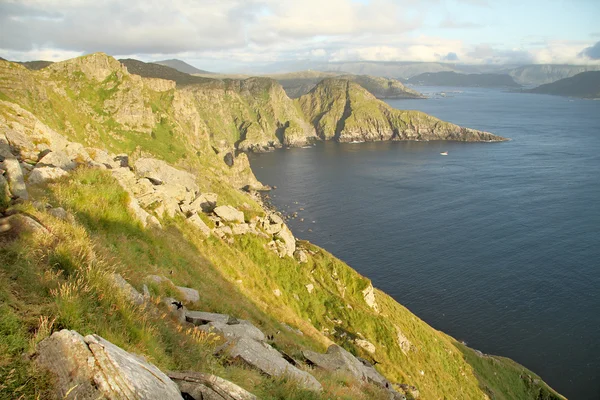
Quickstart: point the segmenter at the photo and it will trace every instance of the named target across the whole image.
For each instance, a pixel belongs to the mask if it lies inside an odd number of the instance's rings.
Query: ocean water
[[[511,138],[505,143],[393,142],[353,144],[321,143],[311,149],[291,149],[251,156],[253,171],[262,182],[278,188],[272,192],[272,202],[284,213],[298,211],[299,217],[288,222],[295,235],[319,245],[334,253],[431,325],[484,352],[509,357],[530,368],[561,393],[572,399],[600,399],[600,102],[541,95],[510,93],[492,89],[438,88],[418,88],[431,95],[431,99],[388,101],[395,108],[422,110],[444,120]]]

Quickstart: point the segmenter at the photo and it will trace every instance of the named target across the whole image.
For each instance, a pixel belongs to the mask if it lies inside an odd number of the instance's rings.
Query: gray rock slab
[[[326,354],[319,353],[308,350],[304,350],[302,353],[310,362],[323,369],[331,372],[339,370],[348,373],[357,379],[363,381],[367,380],[367,375],[363,368],[363,364],[355,357],[350,353],[339,346],[334,344],[329,347]]]
[[[186,320],[198,326],[207,324],[211,322],[220,322],[226,325],[230,318],[230,315],[214,313],[198,311],[186,311]]]
[[[84,338],[75,331],[63,330],[53,334],[38,344],[36,362],[42,367],[49,370],[56,378],[54,388],[56,397],[62,399],[83,399],[88,400],[105,398],[116,399],[181,400],[182,396],[176,384],[155,366],[147,361],[120,348],[96,335],[89,335]]]
[[[209,400],[214,398],[220,400],[257,400],[256,396],[237,385],[233,383],[214,375],[196,372],[185,371],[187,372],[168,372],[167,374],[179,387],[181,391],[187,393],[196,399]],[[210,397],[212,396],[220,396],[218,397]]]
[[[272,377],[282,377],[286,376],[295,381],[302,387],[309,390],[318,391],[322,391],[322,386],[312,375],[305,371],[298,369],[285,360],[279,352],[266,343],[251,339],[246,337],[242,337],[230,343],[225,350],[229,357],[240,360],[266,374]]]
[[[226,322],[218,321],[213,321],[199,327],[204,331],[219,333],[227,339],[245,338],[260,341],[264,341],[266,338],[265,334],[251,323],[245,320],[238,320],[239,324],[230,325]]]
[[[136,356],[127,352],[102,338],[97,335],[89,335],[84,338],[96,361],[97,366],[101,373],[95,374],[94,378],[95,382],[102,391],[115,394],[112,398],[157,400],[182,399],[179,389],[173,381],[155,366]]]

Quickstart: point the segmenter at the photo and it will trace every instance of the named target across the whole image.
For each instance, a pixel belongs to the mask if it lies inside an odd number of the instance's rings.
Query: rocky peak
[[[89,79],[102,82],[113,73],[124,75],[129,75],[127,68],[122,65],[118,60],[104,53],[99,52],[53,64],[45,70],[49,73],[61,73],[70,76],[78,72],[82,73]]]

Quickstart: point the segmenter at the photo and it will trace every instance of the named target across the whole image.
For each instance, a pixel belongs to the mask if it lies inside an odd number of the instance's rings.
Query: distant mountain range
[[[527,90],[525,92],[532,93],[558,95],[564,96],[586,98],[600,98],[600,71],[587,71],[568,78],[562,79],[552,83],[542,85],[533,89]]]
[[[208,78],[199,77],[184,73],[174,68],[155,63],[147,63],[133,59],[120,59],[119,62],[126,66],[128,71],[133,74],[139,75],[143,77],[152,78],[157,78],[171,80],[176,82],[178,86],[182,86],[205,82]]]
[[[521,86],[513,80],[511,76],[503,74],[465,74],[447,71],[432,73],[425,73],[412,77],[406,82],[416,85],[439,86],[477,87],[507,87],[512,88]]]
[[[252,73],[280,73],[307,70],[312,70],[363,75],[390,77],[398,79],[408,79],[424,73],[453,72],[464,74],[497,74],[510,75],[516,83],[526,86],[535,86],[573,76],[582,72],[600,70],[600,65],[560,65],[556,64],[534,65],[469,65],[452,63],[430,62],[388,62],[366,61],[330,62],[311,62],[303,60],[291,62],[279,62],[253,69]]]
[[[278,81],[282,86],[290,98],[297,98],[309,92],[320,82],[324,79],[335,77],[341,79],[346,79],[357,83],[375,96],[380,99],[421,98],[425,98],[422,94],[405,86],[399,80],[365,75],[342,74],[333,72],[303,71],[291,73],[270,75],[270,77]]]
[[[199,69],[181,60],[177,59],[170,59],[168,60],[157,61],[153,63],[172,68],[184,73],[191,74],[211,74],[211,72]]]

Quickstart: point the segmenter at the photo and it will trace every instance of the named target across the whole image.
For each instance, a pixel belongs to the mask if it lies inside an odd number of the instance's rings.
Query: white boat
[[[352,144],[364,143],[366,141],[364,141],[355,140],[348,143]]]
[[[444,151],[446,152],[441,152],[440,155],[445,156],[449,155],[448,154],[448,151]]]

